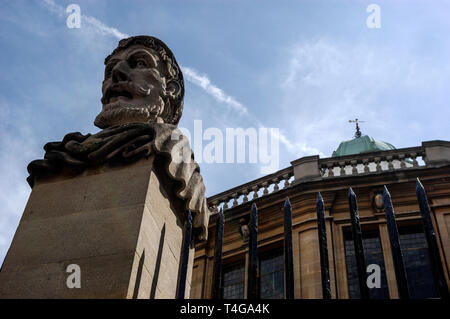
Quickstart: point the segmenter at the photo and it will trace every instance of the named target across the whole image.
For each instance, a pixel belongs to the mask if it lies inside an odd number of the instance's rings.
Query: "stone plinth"
[[[19,225],[0,272],[0,298],[175,298],[185,218],[184,203],[174,194],[172,181],[164,175],[153,155],[139,160],[133,164],[111,167],[107,165],[88,169],[80,174],[72,174],[65,171],[53,177],[37,178]],[[66,282],[69,275],[66,271],[69,264],[79,265],[81,272],[81,288],[68,289]],[[189,297],[193,252],[192,248],[187,278],[186,297]]]
[[[425,150],[425,161],[427,166],[432,167],[439,167],[448,165],[450,162],[450,142],[446,141],[437,140],[433,141],[422,142],[422,146]]]
[[[318,154],[313,156],[306,156],[291,162],[294,169],[294,183],[308,181],[321,176],[319,166],[319,158]]]

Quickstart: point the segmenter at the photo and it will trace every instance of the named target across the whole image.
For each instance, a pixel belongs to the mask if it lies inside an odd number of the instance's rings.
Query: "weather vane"
[[[355,137],[359,138],[362,135],[359,127],[359,123],[362,123],[366,121],[361,121],[356,118],[355,120],[349,120],[349,123],[356,123],[356,130]]]

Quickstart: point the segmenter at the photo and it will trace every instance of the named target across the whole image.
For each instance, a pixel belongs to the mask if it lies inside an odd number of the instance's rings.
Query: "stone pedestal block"
[[[301,182],[309,181],[315,178],[321,177],[319,166],[319,158],[318,154],[313,156],[306,156],[291,162],[294,169],[294,184]]]
[[[132,164],[115,167],[105,166],[87,169],[82,174],[61,173],[54,177],[37,178],[10,248],[4,261],[0,274],[0,298],[175,298],[186,214],[183,204],[174,194],[172,181],[163,174],[152,156]],[[66,281],[72,273],[66,271],[71,264],[79,265],[81,288],[69,288]],[[189,262],[185,297],[189,297],[192,262],[194,254],[192,249]]]
[[[450,162],[450,142],[446,141],[437,140],[433,141],[422,142],[422,146],[425,150],[425,161],[427,166],[432,167],[439,167],[448,165]]]

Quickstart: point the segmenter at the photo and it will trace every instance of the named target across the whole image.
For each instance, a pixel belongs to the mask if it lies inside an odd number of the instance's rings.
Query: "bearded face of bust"
[[[94,124],[101,128],[128,123],[151,122],[177,124],[182,110],[183,85],[181,72],[176,64],[174,69],[169,66],[174,63],[174,59],[167,59],[166,51],[157,50],[157,45],[152,48],[135,40],[136,43],[117,49],[106,60],[105,75],[102,87],[102,111],[96,118]],[[178,81],[174,81],[174,75],[178,75]],[[145,40],[154,39],[149,37],[141,37]]]

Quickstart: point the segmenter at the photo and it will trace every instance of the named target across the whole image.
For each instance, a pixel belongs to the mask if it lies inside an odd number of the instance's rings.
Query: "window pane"
[[[375,264],[379,265],[381,269],[381,288],[373,288],[369,289],[370,299],[385,299],[389,298],[389,294],[387,284],[384,260],[382,248],[379,236],[379,232],[376,230],[374,231],[369,231],[363,232],[363,244],[366,261],[366,265]],[[359,283],[354,246],[351,232],[344,233],[345,239],[345,252],[347,271],[347,275],[349,298],[356,299],[360,298]]]
[[[438,297],[435,287],[431,270],[430,259],[426,239],[421,226],[416,227],[399,227],[400,243],[406,270],[409,291],[411,298],[427,298]]]
[[[245,264],[244,262],[241,262],[228,265],[224,265],[223,272],[222,283],[222,295],[224,299],[243,299],[244,297]]]
[[[260,297],[263,299],[284,299],[284,263],[283,250],[278,249],[267,254],[262,255],[260,259]]]

